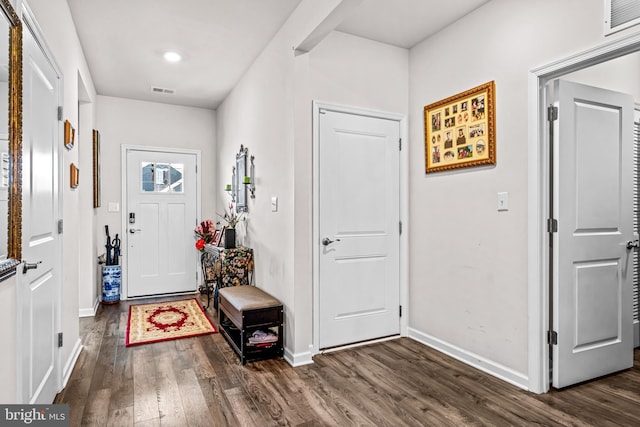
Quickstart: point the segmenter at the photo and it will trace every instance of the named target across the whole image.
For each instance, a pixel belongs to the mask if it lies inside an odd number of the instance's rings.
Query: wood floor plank
[[[269,420],[264,418],[247,392],[243,387],[237,387],[235,388],[225,390],[225,395],[229,401],[237,419],[243,424],[241,425],[260,427],[277,425]]]
[[[186,369],[179,372],[177,379],[179,392],[186,417],[187,425],[194,427],[208,427],[215,424],[212,423],[212,416],[195,373],[193,369]]]
[[[228,400],[220,383],[214,378],[197,379],[199,385],[207,406],[211,415],[211,426],[232,426],[241,425],[240,421],[237,419],[230,401]]]
[[[109,411],[109,417],[107,422],[107,426],[112,427],[130,427],[134,426],[134,410],[133,406],[129,406],[131,407],[121,408]],[[113,398],[113,394],[111,397]]]
[[[137,426],[138,422],[156,419],[160,417],[156,388],[156,372],[153,357],[153,351],[151,346],[140,346],[133,349],[133,377],[134,399],[134,421]]]
[[[182,425],[187,425],[185,412],[182,403],[182,399],[179,392],[178,383],[173,367],[173,361],[176,357],[175,344],[173,341],[158,343],[154,348],[154,358],[156,362],[157,371],[156,384],[158,407],[162,424],[179,426]]]
[[[107,426],[109,404],[111,393],[111,389],[102,389],[100,390],[92,391],[87,397],[87,403],[85,406],[81,423],[84,426],[94,426],[98,427]]]
[[[118,340],[113,368],[113,377],[111,385],[113,391],[110,404],[110,410],[113,411],[133,407],[134,403],[133,360],[133,352],[127,350],[122,341]]]
[[[80,319],[83,348],[66,388],[56,397],[55,403],[70,403],[70,425],[147,426],[342,426],[572,426],[640,426],[640,349],[634,352],[634,368],[590,382],[540,395],[527,392],[408,338],[397,339],[315,356],[313,364],[294,368],[282,359],[268,360],[241,365],[239,359],[222,336],[217,334],[131,347],[125,347],[128,308],[134,301],[100,307],[95,317]],[[215,310],[207,313],[216,322]]]

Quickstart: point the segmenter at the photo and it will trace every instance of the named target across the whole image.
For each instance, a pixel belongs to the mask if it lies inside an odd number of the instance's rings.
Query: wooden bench
[[[221,332],[239,356],[243,365],[248,361],[260,360],[282,356],[284,352],[283,339],[283,306],[281,302],[267,293],[256,287],[248,285],[220,288],[219,293],[219,323]]]

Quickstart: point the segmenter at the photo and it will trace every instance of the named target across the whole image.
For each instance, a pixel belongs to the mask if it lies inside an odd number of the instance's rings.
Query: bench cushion
[[[236,310],[241,311],[252,310],[277,306],[282,305],[280,301],[255,286],[247,285],[242,285],[240,286],[226,287],[219,289],[219,295],[224,298],[229,305],[233,306]]]

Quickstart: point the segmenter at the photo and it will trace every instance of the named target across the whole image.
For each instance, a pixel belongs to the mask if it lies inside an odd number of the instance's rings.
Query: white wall
[[[39,24],[56,61],[65,77],[65,82],[62,102],[66,118],[76,125],[77,121],[77,76],[82,74],[90,96],[95,99],[95,92],[73,24],[66,0],[31,0],[29,4]],[[89,243],[80,239],[80,236],[90,234],[92,230],[83,230],[78,227],[67,227],[63,236],[64,263],[63,268],[61,320],[61,329],[65,337],[60,356],[63,377],[69,375],[71,366],[70,362],[78,350],[79,340],[78,314],[79,310],[78,298],[80,281],[77,254],[84,249],[89,250]],[[5,331],[2,336],[4,347],[9,350],[0,352],[0,376],[6,383],[0,389],[0,401],[7,403],[17,402],[16,378],[17,318],[16,305],[17,301],[16,286],[18,281],[12,278],[0,284],[0,310]],[[63,185],[61,190],[66,224],[78,224],[80,215],[89,212],[78,204],[78,194]],[[89,166],[78,163],[78,149],[62,153],[63,170],[72,162],[80,165],[80,169],[89,170]],[[65,177],[68,183],[68,171]]]
[[[15,276],[0,282],[0,324],[5,325],[0,333],[0,339],[3,343],[5,350],[0,352],[0,378],[3,378],[3,384],[0,388],[0,402],[9,404],[17,402],[17,378],[16,374],[17,366],[17,354],[15,350],[17,346],[17,313],[16,309],[17,295],[16,290],[17,282]],[[8,97],[7,84],[3,83],[0,92],[0,111],[8,111]],[[0,128],[4,134],[8,134],[8,115],[2,114],[0,121]],[[3,217],[2,224],[3,229],[7,229],[7,208],[3,206],[0,213]],[[2,247],[0,253],[7,254],[7,242],[6,233],[0,240]],[[16,5],[17,0],[10,1],[15,10],[19,10]],[[4,192],[2,198],[7,199],[6,190],[0,190]],[[8,145],[3,140],[3,146]]]
[[[300,352],[312,342],[312,312],[313,305],[312,290],[312,250],[314,243],[312,239],[312,174],[313,170],[311,104],[314,100],[378,111],[408,115],[408,78],[409,50],[334,31],[325,38],[307,55],[306,76],[298,70],[298,83],[296,113],[298,117],[296,124],[296,143],[295,148],[297,168],[295,182],[302,187],[296,191],[296,266],[297,270],[295,309],[297,314],[296,349]],[[302,68],[303,57],[298,57],[298,69]],[[306,286],[298,286],[299,281]]]
[[[310,288],[310,277],[294,284],[294,272],[300,256],[293,250],[298,236],[294,234],[295,214],[294,183],[294,96],[296,64],[293,47],[306,38],[340,1],[336,0],[319,4],[310,0],[303,0],[218,109],[218,183],[229,183],[236,153],[242,144],[249,148],[249,154],[255,156],[256,198],[249,200],[249,213],[247,221],[239,231],[239,242],[254,249],[255,259],[255,284],[281,300],[285,308],[285,347],[288,354],[295,352],[296,317],[303,314],[294,309],[294,287]],[[229,197],[221,191],[216,204],[220,212],[229,202]],[[278,197],[278,212],[270,212],[271,197]],[[303,317],[311,316],[310,310]]]
[[[0,283],[0,322],[3,326],[0,336],[3,343],[3,349],[0,353],[0,378],[3,378],[2,388],[0,386],[0,402],[4,404],[18,403],[17,388],[17,355],[16,351],[17,345],[17,317],[16,302],[17,300],[16,287],[17,282],[15,276]]]
[[[615,91],[623,92],[632,95],[638,103],[640,100],[640,53],[633,53],[599,64],[584,69],[561,77],[562,79]]]
[[[408,114],[408,78],[409,50],[334,31],[318,44],[310,53],[310,75],[311,95],[313,99],[395,113]],[[306,106],[300,106],[304,110]]]
[[[202,218],[214,217],[216,190],[216,114],[214,110],[180,106],[104,96],[98,96],[98,119],[97,128],[100,132],[101,154],[101,184],[102,200],[101,207],[97,209],[96,229],[96,254],[105,253],[106,240],[104,226],[108,224],[111,237],[117,233],[123,236],[121,220],[121,212],[108,212],[109,202],[116,202],[123,208],[122,189],[123,172],[121,162],[121,148],[122,144],[201,150]],[[123,256],[126,255],[126,238],[123,237]]]
[[[255,284],[280,299],[285,305],[285,336],[287,357],[291,360],[308,357],[312,339],[312,293],[311,236],[312,192],[311,101],[315,99],[387,111],[405,113],[407,104],[408,51],[340,33],[332,33],[310,53],[295,53],[292,48],[314,30],[333,9],[331,5],[304,0],[220,107],[218,111],[218,146],[219,150],[218,183],[228,183],[235,156],[241,144],[248,146],[250,155],[255,155],[256,173],[256,199],[250,201],[246,233],[241,229],[240,241],[254,249],[256,270]],[[271,196],[279,197],[279,212],[273,213],[270,209]],[[219,210],[228,203],[228,196],[221,192],[218,201]]]
[[[603,42],[602,28],[603,5],[600,0],[578,0],[523,2],[494,0],[413,48],[410,53],[411,168],[410,325],[414,336],[448,349],[455,349],[489,370],[511,372],[515,381],[526,387],[528,374],[527,225],[527,206],[528,70]],[[497,140],[497,166],[425,175],[423,106],[491,80],[496,80]],[[497,192],[509,192],[509,212],[497,212]]]

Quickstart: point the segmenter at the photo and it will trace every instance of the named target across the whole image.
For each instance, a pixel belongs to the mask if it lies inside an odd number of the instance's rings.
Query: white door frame
[[[408,336],[408,318],[409,314],[408,295],[408,252],[409,246],[408,237],[409,233],[408,210],[408,180],[409,150],[407,124],[407,117],[402,114],[385,112],[313,100],[312,108],[313,132],[312,138],[313,152],[313,205],[312,220],[313,226],[312,249],[312,260],[313,316],[313,336],[311,352],[311,356],[319,354],[319,277],[320,255],[318,242],[320,241],[319,222],[320,218],[319,207],[319,144],[320,140],[319,129],[319,117],[321,109],[350,114],[393,120],[399,122],[402,149],[400,153],[399,178],[400,186],[400,200],[399,213],[403,228],[400,238],[399,258],[400,292],[400,303],[403,309],[400,319],[400,336]]]
[[[529,390],[538,393],[545,393],[550,389],[549,368],[549,354],[546,334],[548,330],[549,308],[548,234],[546,228],[549,195],[548,138],[546,123],[546,107],[549,103],[545,93],[545,86],[549,81],[575,71],[632,53],[640,50],[640,34],[637,33],[607,42],[548,64],[530,70],[528,74],[528,198],[529,209],[528,214],[528,302],[529,319],[528,334],[529,359],[528,363],[529,381]]]
[[[122,247],[126,249],[127,245],[126,243],[128,235],[126,235],[128,228],[128,213],[127,164],[127,153],[130,151],[143,151],[195,155],[197,172],[196,177],[196,209],[197,217],[201,219],[201,187],[202,189],[201,180],[201,150],[186,149],[171,147],[164,147],[137,145],[121,144],[121,164],[122,176],[121,183],[122,193],[121,225]],[[127,272],[128,274],[128,257],[123,253],[122,260],[122,268],[121,299],[126,300],[128,293]]]

